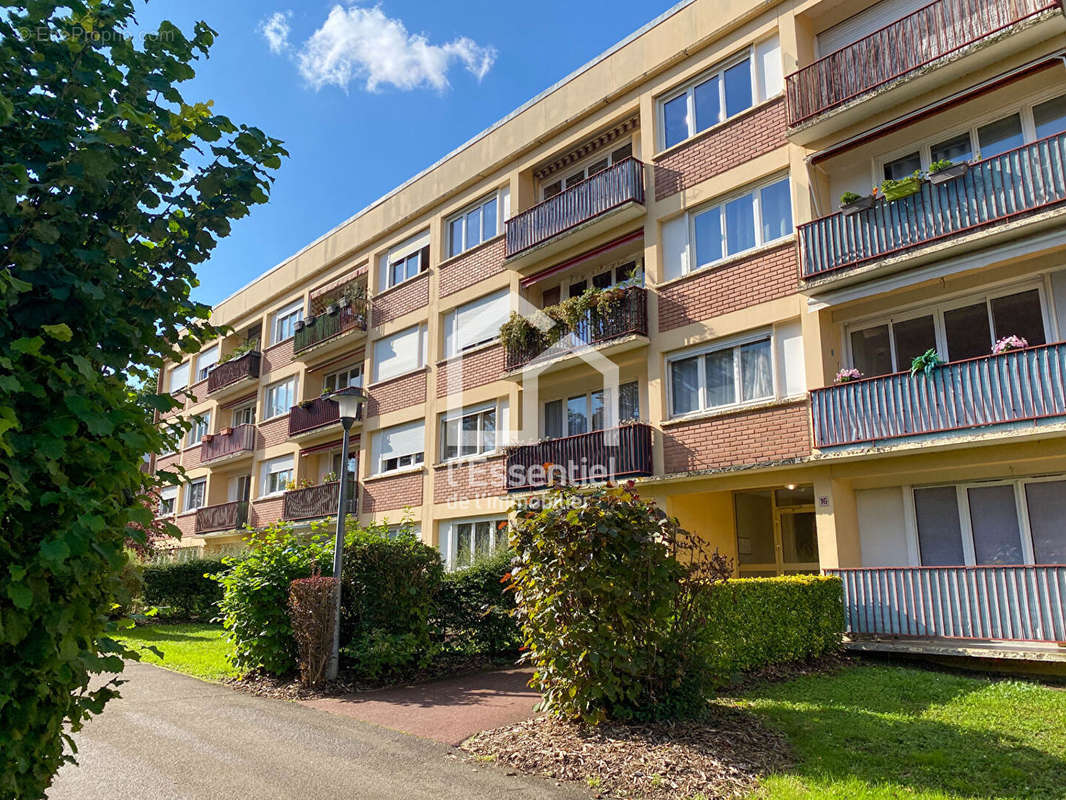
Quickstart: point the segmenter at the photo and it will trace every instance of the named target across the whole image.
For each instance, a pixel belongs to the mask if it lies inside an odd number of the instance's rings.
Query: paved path
[[[453,745],[457,745],[478,731],[515,723],[532,716],[533,706],[540,700],[539,695],[527,686],[532,670],[510,670],[474,674],[417,685],[359,693],[340,697],[311,700],[304,703],[312,707]]]
[[[448,756],[448,746],[290,702],[255,697],[144,664],[129,664],[122,699],[113,702],[76,735],[80,765],[63,767],[48,800],[279,800],[346,800],[359,798],[427,800],[489,798],[580,798],[581,792],[543,780],[509,775],[492,765],[474,765]]]

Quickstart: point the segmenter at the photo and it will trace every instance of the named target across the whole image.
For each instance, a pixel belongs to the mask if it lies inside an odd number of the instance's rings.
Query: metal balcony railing
[[[208,376],[208,390],[209,394],[233,384],[246,378],[259,378],[261,353],[253,350],[229,361],[216,365],[210,372]]]
[[[247,523],[248,501],[236,501],[223,504],[202,507],[197,510],[195,522],[195,533],[203,533],[222,530],[234,530],[242,527]]]
[[[200,458],[201,462],[207,462],[242,452],[250,452],[255,449],[256,429],[255,424],[243,424],[232,428],[229,434],[214,434],[209,441],[205,439],[202,443]]]
[[[291,436],[303,433],[324,426],[339,422],[339,404],[325,396],[321,396],[291,407],[289,414],[289,435]],[[362,415],[362,406],[360,406],[358,420]]]
[[[509,491],[543,488],[552,484],[576,484],[650,475],[653,469],[651,427],[644,423],[634,423],[614,428],[543,441],[535,444],[521,445],[509,448],[507,459],[507,487]]]
[[[286,491],[283,500],[283,518],[287,520],[295,520],[336,516],[339,500],[340,480],[304,488]],[[346,514],[354,513],[357,506],[357,486],[354,480],[349,480],[347,492]]]
[[[345,308],[340,308],[333,314],[324,313],[316,316],[313,323],[305,326],[294,334],[294,352],[298,353],[322,342],[352,330],[366,330],[367,311],[357,311],[349,306]]]

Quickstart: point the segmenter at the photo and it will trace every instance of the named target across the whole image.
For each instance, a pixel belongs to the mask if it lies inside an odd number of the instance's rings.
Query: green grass
[[[128,646],[141,652],[141,660],[147,663],[157,664],[179,672],[203,679],[216,681],[239,674],[226,660],[228,644],[223,637],[224,631],[220,625],[191,623],[193,624],[161,624],[142,626],[122,631],[116,637]],[[152,645],[162,653],[162,658],[144,648]]]
[[[766,778],[759,796],[772,800],[807,798],[835,798],[842,800],[917,798],[1066,798],[1066,691],[1028,682],[989,679],[893,666],[854,666],[832,675],[809,676],[753,689],[739,701],[788,736],[798,763],[786,773]]]

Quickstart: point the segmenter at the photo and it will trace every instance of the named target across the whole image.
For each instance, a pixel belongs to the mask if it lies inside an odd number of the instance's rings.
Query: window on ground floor
[[[439,547],[447,570],[453,570],[469,566],[477,560],[492,553],[498,547],[505,547],[507,543],[507,519],[493,518],[459,520],[441,523]]]
[[[738,572],[745,577],[758,577],[819,571],[819,562],[814,505],[813,486],[789,486],[779,488],[735,492],[733,496],[736,527]]]

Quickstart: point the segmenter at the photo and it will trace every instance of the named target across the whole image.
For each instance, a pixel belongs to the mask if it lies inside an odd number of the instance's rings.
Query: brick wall
[[[465,391],[499,379],[505,370],[505,353],[502,345],[495,345],[466,356],[460,356],[446,361],[438,362],[437,379],[437,396],[441,397],[460,391]],[[449,385],[449,380],[454,381],[456,385]],[[455,374],[461,371],[461,379]]]
[[[380,325],[387,323],[415,310],[427,306],[429,299],[429,273],[425,273],[409,280],[375,296],[372,301],[373,317],[373,325]]]
[[[439,295],[444,297],[499,273],[504,269],[505,255],[505,237],[501,236],[482,244],[440,266]]]
[[[370,479],[363,482],[361,487],[362,499],[362,510],[365,514],[420,506],[422,502],[423,488],[423,472],[421,470],[395,476]]]
[[[169,469],[178,464],[180,458],[180,454],[177,453],[158,458],[157,458],[155,467],[156,471]]]
[[[282,519],[284,496],[279,496],[255,501],[250,504],[249,519],[249,524],[255,527],[264,527]]]
[[[208,382],[206,378],[204,380],[194,384],[189,389],[189,393],[191,396],[190,401],[198,403],[203,401],[207,398],[208,392]]]
[[[506,494],[505,478],[506,466],[506,457],[500,456],[486,461],[470,462],[436,467],[433,497],[435,503],[442,503],[498,496]]]
[[[183,466],[187,469],[192,469],[198,467],[202,464],[201,457],[202,445],[198,444],[185,450],[183,457]]]
[[[291,363],[294,355],[294,338],[288,339],[262,351],[262,357],[260,367],[260,375],[263,376],[268,374],[272,371]]]
[[[367,417],[373,417],[425,402],[427,378],[425,369],[410,374],[374,384],[368,387]]]
[[[282,443],[288,440],[288,416],[286,415],[263,423],[258,424],[257,448],[263,448]]]
[[[191,536],[195,534],[195,527],[196,513],[193,512],[180,515],[173,519],[174,524],[181,530],[183,536]]]
[[[798,270],[795,245],[790,242],[782,246],[721,267],[702,270],[659,289],[659,331],[663,332],[753,305],[793,294],[798,288]]]
[[[750,111],[694,137],[688,142],[655,160],[654,169],[655,198],[660,200],[756,157],[786,144],[786,121],[785,102],[783,97]]]
[[[759,465],[809,456],[811,452],[808,422],[808,403],[804,400],[785,405],[744,411],[669,426],[663,430],[665,474],[700,470]]]

